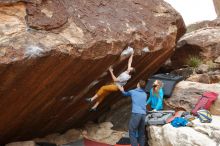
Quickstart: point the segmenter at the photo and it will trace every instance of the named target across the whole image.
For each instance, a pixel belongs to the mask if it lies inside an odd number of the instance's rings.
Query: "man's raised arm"
[[[130,92],[128,91],[129,92],[124,91],[124,90],[123,86],[118,85],[118,89],[121,91],[124,96],[131,96]]]

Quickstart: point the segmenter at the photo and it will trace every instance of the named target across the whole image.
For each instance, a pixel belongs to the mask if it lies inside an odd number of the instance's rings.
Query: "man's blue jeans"
[[[146,115],[144,114],[132,113],[131,116],[129,123],[129,135],[131,143],[132,146],[138,146],[138,142],[140,146],[145,146],[145,119]],[[138,138],[136,137],[136,133],[138,130]]]

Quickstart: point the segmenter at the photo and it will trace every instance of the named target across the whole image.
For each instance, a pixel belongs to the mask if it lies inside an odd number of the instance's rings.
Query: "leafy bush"
[[[190,56],[187,60],[186,62],[188,66],[195,68],[197,68],[201,63],[202,65],[202,61],[199,57],[195,56]]]

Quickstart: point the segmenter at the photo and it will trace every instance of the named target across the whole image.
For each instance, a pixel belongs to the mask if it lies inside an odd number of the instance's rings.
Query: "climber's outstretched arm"
[[[127,70],[131,70],[132,66],[131,67],[133,59],[133,54],[134,54],[133,52],[129,58],[128,62],[128,66]]]
[[[118,80],[115,76],[113,72],[113,68],[111,67],[110,66],[109,71],[114,82],[117,82]]]

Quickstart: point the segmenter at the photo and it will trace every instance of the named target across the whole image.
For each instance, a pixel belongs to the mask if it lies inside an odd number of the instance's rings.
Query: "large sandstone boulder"
[[[63,132],[72,127],[77,127],[82,125],[89,120],[93,120],[100,116],[108,107],[118,101],[121,98],[117,96],[112,96],[100,107],[99,112],[93,114],[88,112],[89,106],[83,99],[89,96],[92,96],[98,88],[111,80],[110,76],[106,71],[110,65],[114,65],[115,73],[117,75],[126,68],[127,59],[120,58],[121,52],[126,48],[128,44],[135,48],[135,55],[133,65],[138,72],[128,84],[127,87],[135,86],[136,82],[141,78],[145,79],[159,68],[162,63],[172,54],[175,43],[185,32],[185,27],[181,16],[169,5],[161,0],[110,0],[96,0],[92,1],[70,0],[29,0],[0,0],[0,75],[0,122],[0,143],[5,143],[11,141],[23,140],[56,132]]]
[[[220,55],[220,39],[219,41],[220,33],[220,27],[216,27],[218,26],[214,27],[211,27],[203,28],[187,33],[178,41],[176,49],[174,53],[171,58],[172,64],[174,66],[177,68],[187,64],[187,60],[192,57],[195,56],[199,58],[204,62],[212,61],[213,63]]]
[[[219,126],[220,121],[220,117],[218,116],[213,116],[213,120],[212,123],[208,123],[203,124],[199,122],[198,118],[194,121],[193,122],[195,123],[195,127],[191,128],[192,127],[186,127],[174,128],[171,124],[167,124],[163,126],[151,126],[148,128],[149,138],[149,142],[150,146],[196,146],[194,145],[201,146],[219,146],[220,144],[220,124]]]
[[[213,84],[207,84],[194,82],[188,81],[180,81],[176,86],[171,97],[166,100],[170,106],[179,107],[183,108],[188,111],[191,111],[194,107],[198,100],[198,97],[202,95],[205,91],[210,91],[215,92],[219,94],[218,98],[215,102],[211,107],[210,112],[215,115],[220,115],[220,85],[219,83]]]

